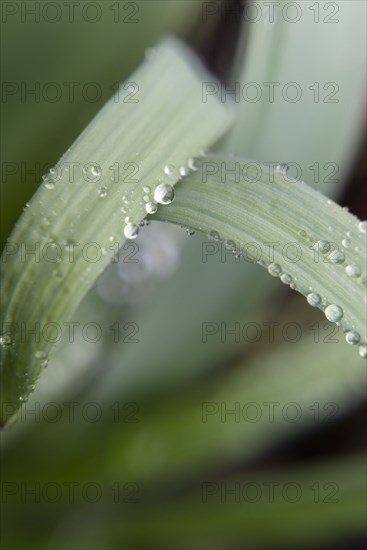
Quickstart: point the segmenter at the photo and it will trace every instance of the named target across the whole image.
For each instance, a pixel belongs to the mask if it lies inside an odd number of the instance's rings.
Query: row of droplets
[[[306,298],[309,305],[323,309],[326,319],[339,325],[344,315],[343,308],[336,304],[329,304],[324,308],[322,297],[313,291],[307,294]],[[268,265],[267,269],[270,275],[277,277],[285,284],[289,285],[292,289],[296,289],[296,285],[291,275],[283,272],[281,265],[273,262]],[[346,342],[351,345],[356,345],[360,344],[359,349],[359,353],[362,358],[367,358],[367,343],[361,343],[361,336],[356,330],[345,330],[345,338]],[[235,241],[224,241],[223,245],[237,257],[241,256],[236,247]],[[358,267],[353,264],[346,266],[347,274],[354,277],[358,277],[361,273]],[[317,247],[325,253],[330,251],[329,244],[327,241],[317,241]],[[220,237],[219,233],[215,231],[211,231],[208,235],[208,239],[219,241]],[[367,222],[359,222],[359,230],[363,233],[367,233]],[[260,261],[259,264],[266,268],[265,262]]]

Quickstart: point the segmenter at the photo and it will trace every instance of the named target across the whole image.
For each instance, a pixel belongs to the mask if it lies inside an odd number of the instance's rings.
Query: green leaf
[[[52,345],[57,339],[61,323],[69,321],[74,310],[127,238],[136,236],[141,222],[147,214],[146,201],[168,202],[167,196],[156,197],[157,187],[173,196],[173,187],[182,176],[190,171],[191,157],[199,155],[203,146],[209,146],[227,129],[233,118],[233,110],[215,99],[203,104],[201,81],[208,77],[196,58],[178,41],[169,37],[150,53],[148,58],[99,113],[45,179],[17,224],[7,244],[1,261],[3,318],[1,347],[3,354],[1,389],[2,423],[12,416],[31,391],[38,374],[46,364]],[[34,329],[36,334],[25,334]]]
[[[218,245],[217,240],[225,241],[234,254],[243,256],[250,261],[256,261],[268,269],[271,275],[280,277],[281,281],[306,296],[309,304],[323,310],[327,319],[343,328],[348,344],[360,344],[360,355],[366,358],[366,271],[366,240],[367,222],[362,222],[350,213],[304,183],[290,178],[280,165],[267,166],[238,158],[212,155],[198,161],[198,170],[189,176],[178,189],[175,203],[157,213],[155,219],[188,226],[206,233],[213,240],[207,244],[205,254],[214,254]]]

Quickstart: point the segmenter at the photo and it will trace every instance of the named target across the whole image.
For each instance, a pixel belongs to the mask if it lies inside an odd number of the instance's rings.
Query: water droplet
[[[283,283],[289,285],[292,283],[292,278],[289,274],[283,273],[280,278]]]
[[[234,241],[230,240],[225,240],[223,244],[224,244],[225,248],[230,251],[235,252],[236,250],[236,243]]]
[[[129,205],[130,203],[130,202],[126,196],[127,195],[123,195],[122,198],[122,200],[125,205]]]
[[[287,174],[288,168],[287,164],[281,163],[280,163],[276,166],[275,171],[275,172],[283,176],[284,178]]]
[[[90,169],[92,176],[96,177],[101,175],[102,171],[99,165],[92,165]]]
[[[99,197],[101,198],[105,198],[107,195],[107,191],[108,191],[106,186],[102,186],[98,191]]]
[[[145,203],[149,202],[150,198],[151,197],[147,194],[143,196],[143,200]]]
[[[156,203],[152,201],[150,201],[145,204],[145,209],[148,214],[153,214],[157,212],[157,208],[158,208]]]
[[[314,246],[320,253],[325,254],[330,251],[330,244],[328,241],[324,240],[320,240],[316,242]]]
[[[347,248],[351,246],[350,245],[351,243],[349,239],[343,239],[342,243],[343,247]]]
[[[328,257],[328,260],[333,263],[340,264],[344,262],[345,260],[345,255],[342,251],[338,251],[336,250],[332,252],[331,252]]]
[[[188,163],[188,165],[189,169],[193,171],[197,171],[197,167],[193,158],[189,158]]]
[[[173,175],[174,171],[175,171],[175,167],[173,165],[169,164],[168,164],[164,166],[164,173],[167,175]]]
[[[216,231],[210,231],[208,234],[208,238],[211,240],[218,241],[220,240],[220,236],[218,232]]]
[[[195,230],[194,230],[190,228],[186,228],[186,232],[188,236],[191,236],[195,234]]]
[[[309,305],[310,305],[313,307],[317,307],[321,305],[322,300],[320,295],[316,293],[309,293],[306,298]]]
[[[345,270],[348,276],[355,278],[359,277],[361,274],[361,269],[355,264],[350,264],[346,266]]]
[[[360,232],[365,234],[366,232],[367,234],[367,221],[362,221],[358,224],[358,228]]]
[[[179,169],[179,175],[183,177],[188,175],[189,173],[189,169],[187,167],[183,166],[182,165]]]
[[[171,185],[162,183],[157,186],[154,191],[154,198],[155,202],[161,204],[166,205],[171,203],[174,199],[175,195],[175,191],[173,187]]]
[[[367,344],[361,344],[359,347],[359,354],[362,358],[367,359]]]
[[[131,223],[129,223],[125,226],[124,231],[125,238],[132,239],[138,238],[137,237],[139,233],[139,226],[135,224]]]
[[[268,267],[268,270],[269,274],[275,277],[280,276],[282,272],[281,266],[279,264],[275,263],[271,263]]]
[[[354,345],[358,344],[360,340],[360,336],[359,333],[353,330],[351,330],[347,332],[345,336],[346,342],[349,344]]]
[[[131,221],[130,217],[128,216],[124,218],[124,220],[125,224],[129,224]]]
[[[13,345],[13,341],[10,334],[6,334],[6,333],[0,336],[0,345],[4,347],[9,347]]]
[[[151,188],[148,186],[144,186],[143,189],[144,193],[150,194],[149,193],[151,192]]]
[[[343,316],[344,313],[341,307],[335,304],[330,304],[330,305],[326,307],[325,312],[324,312],[326,317],[330,322],[334,322],[335,323],[341,320]]]
[[[45,185],[44,183],[44,188],[51,190],[53,190],[55,187],[55,183],[51,181],[46,181]]]

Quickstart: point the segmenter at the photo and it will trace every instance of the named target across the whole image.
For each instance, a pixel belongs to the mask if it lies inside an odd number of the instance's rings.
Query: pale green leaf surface
[[[136,227],[146,215],[144,197],[151,194],[161,181],[173,186],[180,178],[179,168],[187,165],[191,157],[199,154],[201,148],[214,142],[228,127],[232,120],[233,110],[215,100],[208,103],[202,103],[201,84],[205,72],[197,60],[183,45],[171,38],[163,42],[131,77],[132,89],[121,86],[119,98],[114,95],[55,167],[58,179],[55,184],[51,181],[55,176],[48,176],[13,231],[2,259],[2,268],[5,272],[2,287],[2,303],[4,311],[3,342],[2,402],[7,404],[6,416],[10,416],[27,396],[47,359],[55,333],[51,332],[38,343],[35,338],[24,339],[20,333],[22,327],[31,330],[38,322],[40,327],[68,320],[86,293],[111,260],[118,247],[126,240],[123,233],[127,216]],[[88,255],[83,252],[92,243],[96,243],[100,254],[97,260],[88,261]],[[25,251],[39,246],[41,252],[39,260]],[[61,261],[53,263],[50,258],[60,257]],[[151,192],[144,191],[144,186],[150,186]],[[34,292],[35,287],[42,289],[41,293]],[[170,166],[169,173],[164,172],[166,166]],[[92,172],[97,165],[97,174]]]
[[[281,167],[273,168],[234,157],[224,157],[212,155],[198,161],[198,169],[179,186],[176,201],[168,208],[157,213],[155,218],[189,226],[208,234],[214,230],[217,238],[228,242],[235,252],[257,261],[267,268],[272,275],[281,277],[283,282],[307,297],[309,302],[323,310],[329,321],[337,323],[345,332],[357,331],[356,343],[361,342],[360,352],[365,356],[366,327],[366,222],[361,222],[356,217],[304,183],[281,174]],[[218,245],[213,241],[213,250]]]

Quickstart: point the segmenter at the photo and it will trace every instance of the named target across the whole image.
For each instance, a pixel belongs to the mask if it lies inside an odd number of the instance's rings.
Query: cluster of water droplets
[[[153,189],[149,186],[143,186],[143,201],[146,214],[152,215],[157,212],[159,205],[165,206],[171,204],[175,198],[175,191],[174,187],[171,183],[173,179],[176,181],[188,175],[192,171],[197,169],[193,158],[189,158],[186,164],[177,167],[172,164],[166,164],[163,168],[159,183]],[[136,239],[139,233],[139,225],[131,220],[129,216],[124,217],[124,234],[127,239]],[[128,212],[127,208],[130,203],[129,199],[125,195],[122,197],[123,205],[121,211],[124,215]]]
[[[358,245],[353,245],[354,235],[352,230],[346,232],[345,236],[342,240],[340,249],[334,250],[331,243],[325,240],[320,240],[316,242],[303,230],[299,235],[304,242],[309,242],[310,246],[324,256],[326,261],[333,264],[337,264],[343,267],[345,272],[348,277],[358,280],[362,283],[365,283],[365,279],[362,275],[362,270],[360,266],[353,262],[348,262],[346,258],[350,253],[359,251]],[[331,322],[340,325],[344,315],[344,312],[341,306],[337,304],[326,304],[322,299],[320,295],[314,292],[310,292],[307,296],[307,300],[310,305],[314,307],[319,307],[324,310],[325,317]],[[361,343],[361,335],[353,328],[348,329],[344,329],[345,337],[346,342],[351,345],[359,345],[359,352],[361,357],[367,358],[367,347],[366,343]],[[367,221],[358,222],[356,229],[359,234],[367,234]]]

